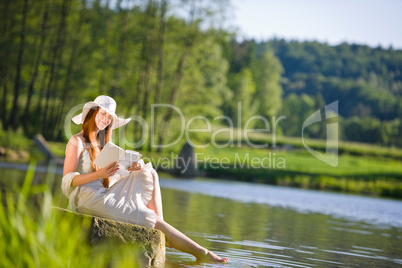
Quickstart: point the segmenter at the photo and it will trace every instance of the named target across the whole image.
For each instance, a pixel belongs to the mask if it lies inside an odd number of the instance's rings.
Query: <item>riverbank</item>
[[[363,195],[397,198],[402,200],[402,150],[397,148],[388,148],[365,144],[340,142],[340,147],[337,167],[332,167],[316,158],[304,149],[301,139],[282,137],[276,137],[276,148],[252,148],[242,140],[235,142],[233,147],[229,146],[221,148],[214,146],[208,146],[204,148],[195,148],[198,176],[203,177],[252,182],[283,186],[349,193]],[[16,133],[8,133],[5,141],[3,132],[0,152],[9,152],[0,156],[0,161],[15,163],[27,163],[33,156],[39,163],[46,160],[34,146],[32,141]],[[175,165],[176,158],[181,146],[177,146],[161,153],[142,151],[144,162],[151,162],[158,171],[170,172]],[[51,151],[58,157],[64,157],[65,142],[48,142]],[[260,144],[273,139],[269,135],[258,133],[251,133],[249,143]],[[319,140],[308,140],[309,146],[314,149],[320,151],[325,143]],[[221,136],[220,145],[224,144],[225,139]],[[208,140],[206,136],[202,140]]]
[[[198,169],[198,176],[211,178],[258,183],[298,188],[340,192],[354,194],[402,199],[402,166],[400,161],[375,157],[361,157],[346,155],[339,156],[339,165],[335,168],[330,167],[304,152],[283,152],[247,148],[225,149],[208,148],[208,149],[196,149],[196,161]],[[174,165],[176,154],[160,154],[143,152],[145,162],[152,162],[153,166],[160,172],[165,172],[162,176],[169,176]],[[0,167],[10,169],[26,170],[28,166],[26,163],[6,162],[0,162]],[[47,173],[47,167],[44,163],[36,168],[40,172]],[[60,165],[55,171],[59,176],[63,173]]]
[[[374,156],[356,156],[344,154],[338,156],[338,166],[332,167],[317,159],[306,151],[275,151],[267,149],[257,149],[245,148],[219,149],[215,148],[197,149],[198,153],[207,161],[200,162],[199,168],[207,177],[216,177],[255,182],[308,189],[315,189],[383,197],[402,198],[402,164],[400,160]],[[224,158],[225,165],[221,165]]]

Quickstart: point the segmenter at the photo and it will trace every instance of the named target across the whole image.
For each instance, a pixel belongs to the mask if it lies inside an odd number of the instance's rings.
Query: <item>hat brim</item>
[[[83,110],[83,112],[73,117],[72,120],[74,123],[78,125],[83,123],[87,114],[91,108],[96,107],[100,107],[105,110],[113,117],[112,128],[113,129],[115,129],[124,125],[130,122],[131,118],[123,119],[125,118],[120,118],[113,112],[112,112],[98,104],[94,102],[88,102],[84,105]]]
[[[115,129],[127,124],[128,123],[130,122],[131,118],[127,118],[127,119],[117,117],[117,115],[115,115],[113,121],[112,125],[112,129]]]

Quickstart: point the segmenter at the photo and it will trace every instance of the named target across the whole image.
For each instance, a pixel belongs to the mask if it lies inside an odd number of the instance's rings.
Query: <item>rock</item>
[[[187,142],[182,148],[176,160],[176,164],[174,169],[177,176],[187,178],[192,178],[196,177],[197,173],[197,165],[193,146]]]
[[[2,147],[0,147],[0,156],[6,156],[6,152],[7,152],[6,148]]]
[[[18,161],[19,159],[19,155],[16,150],[10,149],[8,149],[6,153],[6,160],[9,161]]]
[[[19,157],[20,160],[23,161],[27,161],[29,160],[29,156],[30,156],[28,152],[26,151],[21,150],[17,151],[17,153]]]
[[[149,266],[154,265],[159,265],[165,263],[165,236],[161,231],[136,225],[130,224],[88,215],[75,212],[57,207],[54,208],[65,213],[72,213],[80,217],[92,217],[92,222],[89,235],[91,244],[96,245],[100,243],[110,243],[112,247],[115,242],[121,243],[130,243],[140,250],[140,255],[144,264]]]
[[[161,231],[136,225],[106,219],[97,217],[93,217],[91,228],[91,243],[94,244],[107,240],[120,241],[124,243],[132,243],[141,249],[142,256],[144,259],[146,265],[156,265],[163,264],[165,260],[165,236]]]

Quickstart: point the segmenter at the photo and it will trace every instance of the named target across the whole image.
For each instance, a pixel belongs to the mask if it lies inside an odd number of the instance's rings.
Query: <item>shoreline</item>
[[[259,184],[272,185],[284,187],[318,191],[339,193],[380,198],[389,198],[398,200],[402,200],[402,182],[389,179],[389,181],[385,180],[369,181],[358,180],[351,178],[320,177],[313,174],[296,174],[288,175],[275,173],[267,174],[256,174],[247,169],[242,170],[241,176],[235,172],[239,170],[230,169],[218,170],[198,169],[198,175],[194,179],[200,178],[215,179],[230,181],[246,182],[254,184]],[[44,173],[48,173],[51,168],[55,174],[62,176],[63,172],[63,168],[59,162],[51,166],[43,162],[38,162],[35,167],[35,172]],[[27,171],[29,170],[29,163],[19,163],[0,160],[0,168]],[[193,180],[190,178],[181,178],[174,170],[170,170],[158,168],[157,171],[164,177],[173,177],[185,180]]]
[[[29,169],[29,163],[20,163],[14,162],[0,161],[0,168],[10,169],[14,169],[22,171],[28,171]],[[44,165],[44,163],[37,163],[37,165],[35,167],[35,172],[46,173],[49,171],[49,165]],[[61,167],[57,167],[54,169],[56,174],[61,175],[63,174],[63,168]]]

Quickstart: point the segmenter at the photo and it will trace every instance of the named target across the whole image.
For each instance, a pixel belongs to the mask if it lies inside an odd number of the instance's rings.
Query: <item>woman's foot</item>
[[[207,250],[205,253],[205,255],[203,255],[198,258],[197,259],[198,262],[209,262],[224,263],[228,262],[229,259],[227,258],[222,258],[218,256],[214,253],[210,251]]]
[[[157,217],[155,225],[155,229],[157,229],[161,231],[165,234],[166,240],[167,245],[184,252],[191,254],[196,257],[197,261],[202,262],[214,262],[225,263],[230,259],[226,258],[221,258],[212,252],[204,248],[176,229],[164,221],[159,217]]]

